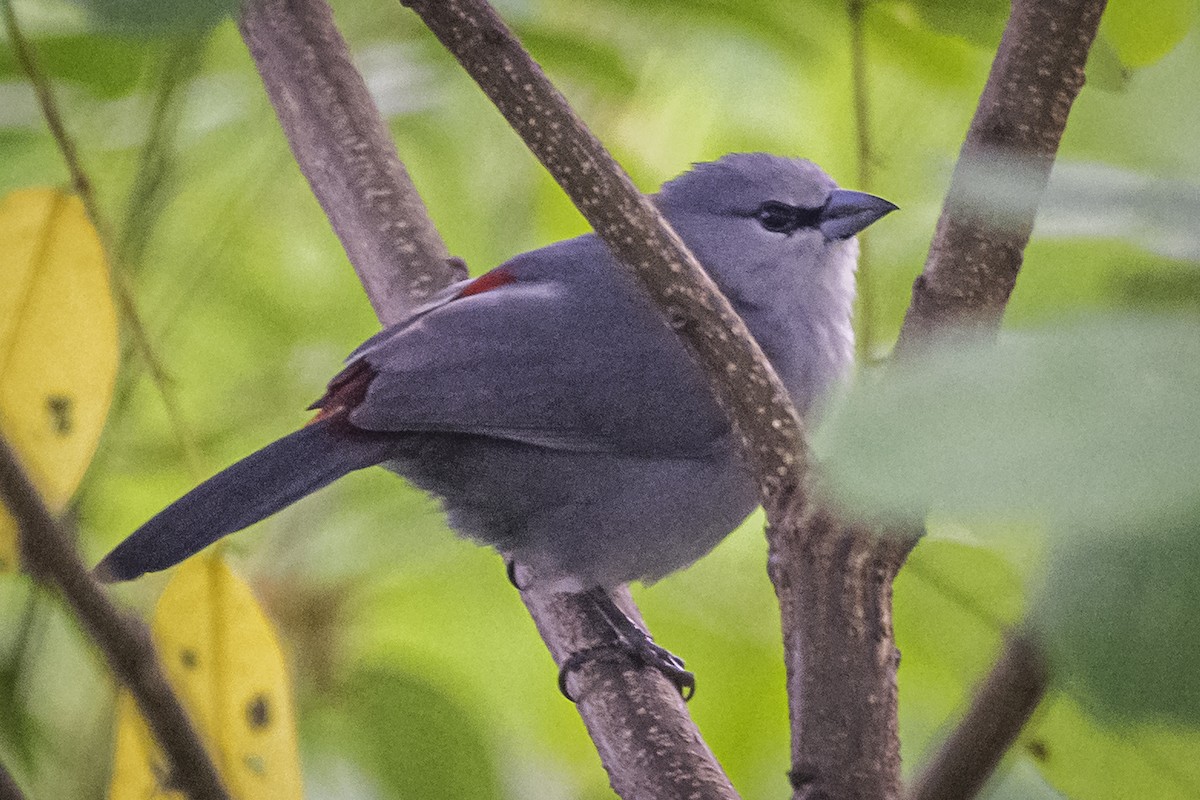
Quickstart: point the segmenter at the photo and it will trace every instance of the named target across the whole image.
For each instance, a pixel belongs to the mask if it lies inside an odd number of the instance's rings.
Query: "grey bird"
[[[701,369],[598,237],[589,234],[524,253],[479,277],[455,283],[356,349],[318,402],[315,420],[207,480],[135,531],[96,567],[105,580],[126,580],[170,567],[225,535],[247,527],[354,470],[380,464],[441,499],[454,531],[495,548],[546,589],[589,593],[613,624],[616,646],[669,675],[686,694],[694,686],[681,661],[652,643],[609,599],[606,589],[635,580],[654,581],[696,561],[729,534],[757,505],[756,481],[738,454],[731,428]],[[663,186],[653,201],[743,318],[803,414],[844,371],[853,357],[852,308],[858,232],[897,207],[873,195],[841,189],[813,163],[754,152],[700,164]],[[581,661],[569,658],[559,676],[565,694],[566,677]]]

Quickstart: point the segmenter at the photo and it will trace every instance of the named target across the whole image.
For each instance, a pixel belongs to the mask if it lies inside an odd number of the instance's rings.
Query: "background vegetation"
[[[362,291],[293,161],[234,25],[147,18],[152,3],[81,6],[41,0],[15,5],[52,81],[108,218],[116,223],[118,260],[131,272],[135,298],[176,405],[172,413],[133,349],[126,351],[102,444],[71,507],[83,550],[95,558],[197,480],[300,424],[344,355],[377,326]],[[349,478],[231,541],[227,550],[281,631],[295,683],[307,797],[606,797],[606,780],[574,710],[555,691],[554,668],[494,554],[452,538],[432,503],[380,470]],[[845,4],[829,0],[759,3],[514,0],[496,5],[587,121],[646,191],[697,161],[744,149],[811,157],[846,186],[873,190],[904,209],[871,229],[859,324],[866,360],[885,354],[894,339],[1006,13],[1008,3],[880,0],[867,4],[862,21],[871,158],[864,164],[856,120],[851,20]],[[1200,45],[1194,2],[1113,0],[1061,150],[1056,176],[1007,317],[1010,328],[1033,328],[1088,315],[1154,310],[1194,316],[1200,301],[1198,202],[1200,191]],[[453,249],[478,273],[516,253],[586,230],[579,216],[481,95],[413,16],[398,4],[338,3],[334,10],[436,222]],[[752,519],[704,562],[636,595],[659,640],[686,656],[701,683],[690,709],[735,785],[750,799],[786,792],[787,726],[777,607],[766,575],[761,520]],[[896,583],[902,739],[906,763],[915,766],[951,725],[1040,580],[1046,553],[1035,525],[1009,535],[947,517],[937,519]],[[106,789],[113,729],[113,686],[73,624],[22,577],[0,576],[0,756],[36,797],[99,797]],[[1058,694],[1050,698],[990,791],[996,797],[1200,797],[1200,736],[1174,721],[1121,720]],[[15,57],[0,50],[0,192],[66,183],[66,172]],[[157,576],[120,589],[122,599],[149,611],[165,582]]]

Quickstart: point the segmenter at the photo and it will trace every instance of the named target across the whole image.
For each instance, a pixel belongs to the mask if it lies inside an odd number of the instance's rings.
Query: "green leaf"
[[[49,78],[69,81],[86,87],[97,96],[109,98],[126,95],[133,90],[154,54],[152,45],[107,36],[74,34],[39,37],[35,41],[39,66]],[[25,74],[10,48],[0,49],[0,76],[25,81]]]
[[[1006,0],[984,0],[976,2],[969,0],[912,0],[917,12],[927,27],[939,33],[961,37],[977,45],[994,47],[999,40],[1009,15],[1010,5]]]
[[[1102,22],[1101,31],[1112,44],[1121,62],[1130,67],[1143,67],[1154,63],[1171,51],[1186,35],[1195,21],[1197,4],[1191,0],[1113,0],[1107,6]]]
[[[1200,750],[1200,732],[1159,725],[1127,725],[1116,727],[1102,723],[1083,711],[1078,702],[1068,694],[1053,692],[1044,701],[1037,714],[1023,733],[1016,747],[1036,763],[1049,782],[1068,797],[1092,800],[1128,800],[1132,798],[1169,798],[1179,800],[1200,798],[1200,761],[1194,757]]]
[[[1072,527],[1114,531],[1191,509],[1200,498],[1200,416],[1194,411],[1200,391],[1200,323],[1190,318],[1124,318],[1090,321],[1059,330],[1002,334],[998,342],[945,340],[922,357],[895,364],[883,375],[861,378],[819,432],[818,443],[835,497],[853,510],[872,515],[921,519],[929,509],[952,513],[1043,520]]]
[[[1192,513],[1128,532],[1122,537],[1074,536],[1060,542],[1053,556],[1045,588],[1034,609],[1033,618],[1053,658],[1056,678],[1098,716],[1120,720],[1159,719],[1200,725],[1200,684],[1195,679],[1195,665],[1200,662],[1200,582],[1194,580],[1200,569],[1200,505]]]
[[[415,674],[390,666],[363,666],[349,675],[336,704],[321,709],[315,738],[322,740],[322,752],[315,760],[336,764],[347,757],[381,789],[377,796],[395,798],[455,797],[464,800],[490,800],[503,796],[490,743],[484,738],[475,715],[441,690]],[[323,775],[319,766],[316,783],[326,783],[338,777]]]
[[[1097,36],[1089,53],[1086,68],[1086,86],[1113,92],[1122,92],[1127,89],[1133,73],[1122,61],[1116,48],[1102,30]]]
[[[189,35],[204,34],[234,12],[238,6],[237,0],[195,0],[188,2],[181,0],[74,0],[90,11],[93,17],[102,29],[144,36]]]

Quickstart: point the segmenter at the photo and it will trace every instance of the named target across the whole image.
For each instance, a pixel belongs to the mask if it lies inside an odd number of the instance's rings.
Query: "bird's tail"
[[[130,580],[145,573],[165,569],[176,564],[224,536],[240,530],[280,510],[350,472],[387,461],[396,448],[396,437],[350,429],[342,419],[323,419],[310,424],[256,452],[204,482],[158,514],[125,539],[96,566],[96,576],[106,582]]]

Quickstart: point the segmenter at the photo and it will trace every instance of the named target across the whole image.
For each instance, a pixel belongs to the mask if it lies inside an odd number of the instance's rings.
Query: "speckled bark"
[[[627,800],[730,800],[738,796],[689,715],[677,689],[655,670],[631,668],[626,662],[593,661],[571,678],[570,687],[577,699],[579,710],[617,793]],[[610,641],[604,622],[591,605],[572,595],[543,595],[530,591],[522,595],[558,665],[571,654]],[[632,619],[642,622],[626,588],[612,595]]]
[[[959,158],[924,270],[916,280],[897,350],[903,354],[928,333],[951,325],[998,326],[1020,269],[1040,199],[1051,170],[1071,106],[1084,83],[1086,61],[1106,0],[1016,0],[988,79]],[[979,213],[980,187],[974,184],[987,164],[1019,165],[1023,201],[1016,213],[993,215]]]
[[[840,523],[825,509],[808,509],[798,495],[771,517],[771,575],[779,596],[789,679],[789,698],[793,732],[793,782],[796,798],[893,798],[900,795],[900,764],[897,733],[896,654],[891,623],[891,581],[917,540],[916,532],[890,531],[878,536]],[[997,328],[1011,293],[1072,102],[1082,86],[1085,63],[1104,4],[1103,0],[1016,0],[966,141],[922,276],[918,278],[897,348],[899,354],[911,351],[924,336],[960,323]],[[996,224],[963,197],[978,197],[979,164],[1000,158],[1021,165],[1025,200]],[[994,747],[994,757],[975,753],[992,767],[1037,704],[1035,700],[1016,703],[1028,713],[1006,716],[1010,735],[976,736],[970,729],[954,740],[965,747]],[[996,687],[1038,685],[1015,672],[1024,669],[1029,660],[1002,659],[993,677]],[[968,728],[979,723],[976,716],[965,721]],[[955,755],[940,762],[953,768]],[[928,776],[932,782],[953,776]]]
[[[577,116],[485,0],[404,0],[422,19],[475,80],[552,175],[622,264],[631,269],[671,325],[705,366],[716,395],[731,416],[748,459],[759,476],[764,498],[792,485],[802,472],[803,438],[798,417],[784,388],[738,316],[682,242]]]
[[[397,153],[386,126],[350,56],[325,0],[248,0],[238,23],[301,169],[336,232],[377,313],[385,325],[402,318],[411,306],[455,279],[465,277],[461,266],[452,261]]]
[[[830,511],[797,495],[781,499],[769,531],[769,572],[780,603],[792,730],[792,767],[790,774],[795,798],[807,800],[865,800],[900,796],[900,764],[896,670],[899,658],[892,628],[892,582],[916,537],[844,524]]]
[[[355,207],[365,202],[355,194],[380,190],[373,182],[357,183],[352,177],[360,166],[384,163],[396,158],[392,144],[375,136],[349,136],[351,155],[330,157],[344,131],[384,130],[373,105],[360,97],[351,103],[340,96],[347,86],[361,86],[361,80],[344,73],[353,69],[324,0],[256,3],[245,10],[241,25],[298,161],[332,219],[348,213],[351,221],[343,240],[354,239],[353,245],[369,253],[386,253],[392,242],[390,230],[370,222],[371,214]],[[653,670],[631,670],[616,662],[598,661],[579,671],[571,681],[582,717],[615,788],[625,798],[725,800],[738,797],[687,712],[675,688]],[[449,281],[439,249],[425,246],[406,259],[371,258],[354,265],[381,320],[395,319],[413,302]],[[556,663],[561,663],[569,654],[609,641],[610,630],[589,604],[571,596],[524,593],[523,598]],[[422,204],[415,202],[395,206],[395,220],[408,222],[410,231],[431,225]],[[404,196],[412,190],[402,169],[372,170],[373,180],[406,184],[382,188],[385,196]],[[617,600],[637,619],[637,611],[625,591]],[[350,111],[356,119],[329,124],[319,122]],[[326,87],[319,93],[297,84]]]
[[[913,351],[926,335],[959,323],[994,330],[999,326],[1020,269],[1037,212],[1073,102],[1083,86],[1088,53],[1096,35],[1107,0],[1014,0],[1009,20],[964,145],[923,273],[914,284],[913,296],[896,350],[899,357]],[[970,712],[919,776],[913,798],[972,797],[979,790],[1040,703],[1047,685],[1046,664],[1036,642],[1018,633],[983,684]],[[1005,214],[1002,224],[989,224],[963,196],[980,197],[980,187],[966,185],[982,175],[977,166],[991,158],[1019,167],[1026,194],[1018,212]]]

